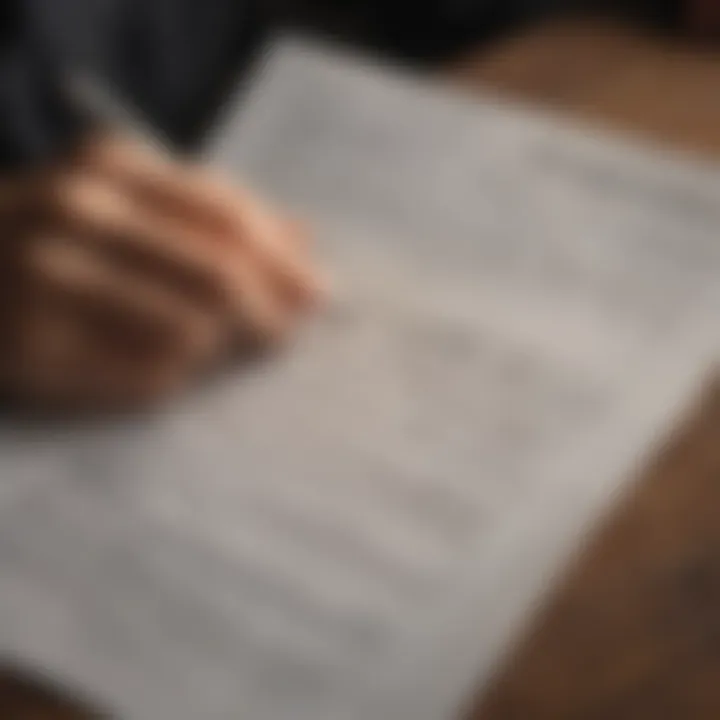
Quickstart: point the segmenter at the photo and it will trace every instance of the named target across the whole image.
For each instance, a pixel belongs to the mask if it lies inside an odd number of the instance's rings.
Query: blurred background
[[[683,35],[710,36],[718,30],[720,11],[716,0],[438,0],[370,2],[359,0],[274,0],[272,11],[279,21],[342,36],[345,40],[373,46],[391,54],[422,61],[436,61],[518,31],[535,23],[572,15],[583,17],[609,18]]]
[[[612,126],[688,150],[716,156],[720,149],[720,0],[438,0],[370,2],[359,0],[272,0],[272,12],[278,24],[313,32],[412,64],[458,82],[470,92],[488,88],[576,114],[595,124]]]
[[[632,503],[605,529],[558,595],[535,634],[500,677],[489,697],[480,698],[468,712],[472,720],[697,719],[720,719],[720,421],[720,395],[713,393],[695,421],[648,473]],[[416,64],[472,93],[489,89],[560,110],[588,122],[615,128],[711,159],[720,157],[720,0],[389,0],[374,2],[363,0],[273,0],[267,7],[279,23],[318,33]],[[103,716],[65,690],[49,687],[45,681],[14,668],[0,671],[0,717],[4,720],[54,720]]]

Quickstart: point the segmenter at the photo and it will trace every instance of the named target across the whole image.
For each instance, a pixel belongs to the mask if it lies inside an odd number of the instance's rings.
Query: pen
[[[169,146],[160,133],[144,120],[140,112],[133,108],[130,102],[112,89],[109,83],[100,80],[88,72],[75,70],[66,74],[64,84],[66,94],[73,106],[99,124],[110,128],[114,128],[126,135],[163,154],[169,154]]]

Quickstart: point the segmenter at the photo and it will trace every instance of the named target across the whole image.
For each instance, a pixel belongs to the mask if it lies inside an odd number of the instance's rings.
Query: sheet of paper
[[[473,101],[297,40],[280,43],[240,114],[231,110],[214,145],[213,160],[314,221],[320,253],[335,275],[336,294],[329,310],[302,333],[293,351],[255,372],[224,379],[158,418],[104,427],[56,429],[7,426],[0,436],[0,651],[22,657],[82,689],[124,718],[147,720],[214,718],[276,720],[450,720],[471,689],[486,683],[560,569],[611,500],[628,487],[643,458],[689,404],[715,357],[720,268],[720,176],[717,170],[658,155],[614,139],[597,139],[561,122],[495,100]]]

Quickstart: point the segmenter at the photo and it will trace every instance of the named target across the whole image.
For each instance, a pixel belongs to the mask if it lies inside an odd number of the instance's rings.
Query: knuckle
[[[97,226],[111,225],[128,210],[124,205],[122,196],[107,184],[91,176],[81,172],[71,172],[57,176],[48,183],[47,204],[51,217],[62,223]]]

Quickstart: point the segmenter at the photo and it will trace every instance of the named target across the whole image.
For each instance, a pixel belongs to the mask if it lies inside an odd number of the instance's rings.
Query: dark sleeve
[[[505,32],[518,29],[521,25],[537,21],[551,14],[580,9],[598,4],[598,0],[372,0],[363,4],[371,8],[377,35],[381,42],[394,52],[414,60],[434,62],[466,51]]]
[[[71,146],[87,125],[81,113],[71,106],[62,84],[67,69],[80,67],[110,85],[126,99],[179,150],[198,145],[226,94],[250,65],[263,40],[267,25],[260,0],[0,0],[0,173],[31,163],[44,161]]]
[[[115,34],[116,47],[109,63],[108,76],[118,88],[178,149],[192,149],[199,144],[228,94],[248,73],[262,49],[269,23],[263,0],[123,0],[123,17],[118,19]]]
[[[63,99],[60,83],[60,65],[51,48],[42,41],[32,20],[31,8],[20,0],[0,0],[0,172],[10,171],[20,166],[40,162],[70,145],[83,127],[81,119]]]

